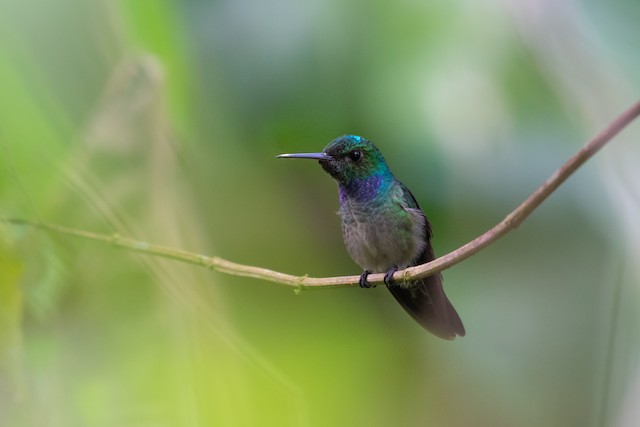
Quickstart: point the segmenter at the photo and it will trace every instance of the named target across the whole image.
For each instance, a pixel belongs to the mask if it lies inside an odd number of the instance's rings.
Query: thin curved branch
[[[434,273],[448,268],[468,258],[491,244],[511,230],[517,227],[552,193],[583,164],[624,128],[640,115],[640,101],[628,109],[563,165],[520,205],[495,226],[480,236],[459,248],[430,262],[396,272],[394,279],[404,281],[426,277]],[[300,289],[308,289],[324,287],[339,287],[356,286],[359,282],[359,276],[344,276],[321,278],[316,278],[305,276],[295,276],[258,267],[239,264],[217,257],[212,257],[122,237],[116,234],[112,235],[99,234],[52,224],[34,222],[20,219],[4,219],[5,222],[37,228],[47,231],[61,233],[92,240],[102,241],[127,250],[176,260],[205,267],[222,273],[265,280]],[[384,273],[368,275],[369,283],[383,283]]]

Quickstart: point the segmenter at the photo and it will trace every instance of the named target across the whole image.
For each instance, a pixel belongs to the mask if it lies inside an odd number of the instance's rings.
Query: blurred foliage
[[[334,183],[313,163],[278,162],[272,157],[281,152],[318,150],[342,133],[361,134],[377,142],[397,176],[412,189],[432,221],[438,254],[454,249],[494,225],[587,140],[639,97],[640,2],[628,0],[601,3],[593,1],[383,2],[140,0],[135,1],[7,0],[0,6],[0,217],[19,217],[128,236],[288,272],[324,276],[358,273],[342,245]],[[428,335],[407,317],[383,288],[316,291],[298,295],[274,285],[226,276],[93,243],[0,223],[0,426],[281,426],[285,425],[522,426],[638,425],[635,403],[640,397],[640,269],[640,212],[639,131],[636,123],[573,177],[519,229],[494,246],[445,273],[448,294],[464,320],[469,335],[450,344]]]

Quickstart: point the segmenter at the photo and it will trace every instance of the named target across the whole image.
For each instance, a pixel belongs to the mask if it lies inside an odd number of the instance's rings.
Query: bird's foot
[[[375,284],[374,286],[370,285],[367,279],[367,278],[371,271],[365,270],[360,277],[359,282],[359,286],[362,288],[368,288],[375,287]]]
[[[384,282],[387,286],[388,287],[393,286],[393,276],[396,271],[398,271],[398,268],[399,267],[395,266],[386,272],[386,273],[384,277]]]

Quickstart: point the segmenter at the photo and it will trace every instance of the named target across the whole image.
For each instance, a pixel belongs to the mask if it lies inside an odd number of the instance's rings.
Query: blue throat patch
[[[375,174],[361,180],[354,181],[347,185],[339,185],[339,195],[341,203],[345,202],[347,198],[359,202],[366,202],[375,198],[385,191],[392,180],[386,179],[385,174]]]

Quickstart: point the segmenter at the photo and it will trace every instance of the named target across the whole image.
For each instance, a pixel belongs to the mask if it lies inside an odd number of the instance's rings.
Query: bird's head
[[[372,142],[362,137],[353,135],[346,135],[337,138],[327,145],[321,153],[309,153],[283,154],[276,157],[281,158],[305,158],[318,160],[323,169],[341,184],[346,185],[369,178],[375,175],[380,175],[389,173],[388,167],[382,155]]]

